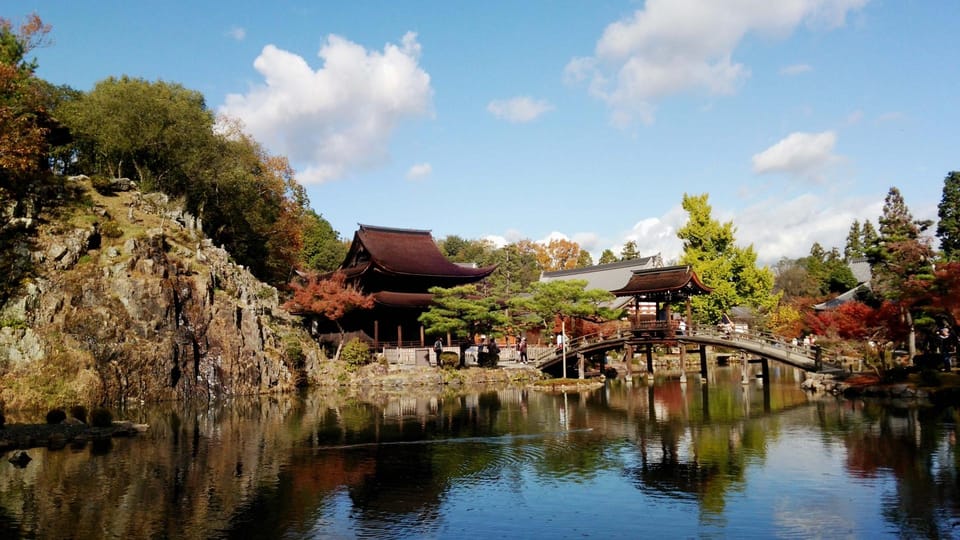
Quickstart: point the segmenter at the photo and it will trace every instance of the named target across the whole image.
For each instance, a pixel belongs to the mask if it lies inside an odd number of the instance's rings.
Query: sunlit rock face
[[[104,198],[90,190],[92,205],[62,211],[54,217],[39,212],[31,229],[13,238],[5,256],[16,258],[9,267],[16,269],[16,280],[0,295],[0,375],[4,375],[0,396],[8,406],[41,404],[48,389],[24,391],[25,385],[45,385],[56,378],[61,399],[80,401],[151,401],[195,398],[214,399],[235,395],[285,391],[310,382],[318,366],[317,350],[295,320],[280,308],[277,291],[231,261],[228,253],[205,238],[199,221],[162,197],[127,190]]]

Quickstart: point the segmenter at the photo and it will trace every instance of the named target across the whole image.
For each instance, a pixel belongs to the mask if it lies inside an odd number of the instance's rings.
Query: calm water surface
[[[0,461],[0,538],[696,538],[960,538],[960,491],[958,487],[957,412],[808,396],[799,389],[799,378],[791,369],[774,369],[771,384],[741,383],[738,368],[712,371],[710,382],[663,380],[610,381],[604,389],[583,393],[549,394],[512,388],[457,395],[425,392],[347,398],[320,393],[232,402],[217,408],[135,411],[125,415],[151,425],[148,435],[57,451],[31,450],[32,463],[21,469]]]

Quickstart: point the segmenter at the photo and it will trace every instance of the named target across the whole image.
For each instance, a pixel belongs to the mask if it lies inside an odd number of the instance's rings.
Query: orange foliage
[[[354,309],[368,309],[373,307],[373,297],[361,292],[353,286],[346,284],[346,278],[344,272],[336,271],[324,280],[315,274],[307,276],[305,283],[297,281],[290,284],[294,296],[283,306],[292,313],[300,315],[317,315],[322,316],[338,324],[345,314]]]
[[[575,242],[562,239],[552,239],[543,249],[537,252],[537,259],[544,271],[553,271],[571,269],[575,268],[580,252],[580,246]]]

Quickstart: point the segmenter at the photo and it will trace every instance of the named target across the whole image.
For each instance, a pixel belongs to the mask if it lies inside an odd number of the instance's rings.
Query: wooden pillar
[[[420,344],[421,348],[426,346],[425,345],[425,330],[423,326],[424,325],[420,325]]]
[[[374,349],[377,350],[379,349],[379,322],[378,320],[374,320]]]
[[[703,382],[707,382],[707,353],[705,344],[700,344],[699,348],[700,364],[700,372]]]
[[[634,351],[633,346],[628,344],[625,348],[625,355],[627,375],[628,380],[632,378],[632,362]]]
[[[399,349],[402,345],[402,325],[397,324],[397,346]]]
[[[451,339],[451,335],[449,331],[448,331],[446,336],[447,340],[447,346],[450,347],[451,345],[452,340]]]
[[[578,379],[583,380],[585,377],[584,369],[585,367],[585,358],[583,352],[577,352],[578,360]]]
[[[648,378],[652,378],[653,374],[653,365],[652,344],[648,343],[645,350],[646,360],[647,374]]]
[[[679,350],[679,354],[680,372],[681,370],[680,379],[681,382],[686,382],[686,344],[682,342],[678,342]]]

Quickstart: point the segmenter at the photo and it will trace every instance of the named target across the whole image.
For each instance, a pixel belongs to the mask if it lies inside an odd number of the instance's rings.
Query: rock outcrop
[[[277,290],[261,282],[203,235],[201,223],[161,195],[124,191],[106,197],[84,187],[92,205],[61,209],[57,218],[35,219],[30,235],[15,245],[12,252],[29,259],[30,275],[18,282],[0,307],[0,394],[8,406],[43,405],[51,401],[141,401],[215,399],[236,395],[290,390],[311,382],[311,373],[316,373],[321,353],[294,318],[280,308]]]

